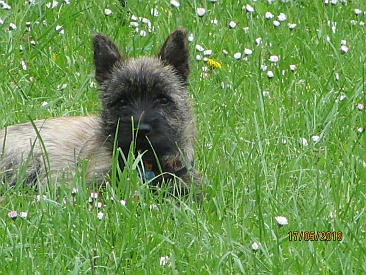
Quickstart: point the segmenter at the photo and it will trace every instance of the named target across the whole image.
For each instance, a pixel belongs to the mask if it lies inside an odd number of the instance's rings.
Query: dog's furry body
[[[95,77],[100,85],[102,108],[101,117],[65,117],[42,120],[7,127],[0,132],[1,159],[0,167],[4,169],[2,178],[11,184],[17,183],[17,169],[27,161],[25,181],[33,185],[37,179],[42,183],[59,176],[70,178],[77,165],[82,162],[88,162],[85,178],[88,183],[95,181],[99,183],[103,182],[104,176],[111,170],[113,149],[115,145],[114,137],[117,136],[116,143],[126,157],[130,149],[131,142],[135,143],[136,152],[144,153],[143,160],[148,163],[155,175],[166,172],[174,174],[179,170],[179,177],[183,180],[178,183],[180,191],[191,184],[192,180],[197,182],[198,178],[194,170],[190,167],[193,163],[195,130],[194,119],[190,99],[186,89],[186,83],[189,73],[188,58],[189,54],[186,33],[183,29],[178,29],[169,35],[156,58],[142,57],[138,59],[125,59],[111,40],[103,35],[98,34],[93,37],[95,73]],[[157,177],[154,184],[160,184],[164,177]],[[123,170],[124,165],[122,157],[118,163]]]

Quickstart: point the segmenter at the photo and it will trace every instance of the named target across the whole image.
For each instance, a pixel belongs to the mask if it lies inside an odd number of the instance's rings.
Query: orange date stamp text
[[[342,235],[342,231],[318,231],[320,232],[314,231],[289,231],[288,234],[289,241],[342,241],[343,237]]]

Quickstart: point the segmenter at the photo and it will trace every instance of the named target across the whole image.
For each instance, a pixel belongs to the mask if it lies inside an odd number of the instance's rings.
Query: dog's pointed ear
[[[187,34],[186,30],[179,28],[170,34],[166,40],[158,54],[158,58],[159,58],[165,63],[163,64],[168,64],[175,68],[175,69],[184,82],[186,82],[188,78],[190,70],[189,67],[189,52]]]
[[[94,53],[95,74],[95,78],[100,85],[109,78],[112,71],[116,63],[123,60],[122,56],[117,46],[113,43],[111,39],[101,34],[95,34],[92,38]]]

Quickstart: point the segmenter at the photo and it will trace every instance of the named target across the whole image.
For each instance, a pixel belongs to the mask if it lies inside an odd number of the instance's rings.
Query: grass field
[[[179,208],[175,199],[165,200],[138,182],[135,169],[126,169],[118,188],[108,188],[101,198],[88,202],[90,192],[76,174],[73,183],[51,184],[38,194],[20,187],[3,190],[0,196],[0,274],[366,274],[366,135],[365,93],[366,74],[366,5],[364,0],[312,1],[281,0],[265,1],[180,1],[180,7],[172,7],[169,1],[129,1],[125,7],[117,0],[54,2],[46,0],[22,1],[8,0],[0,9],[0,127],[40,118],[98,114],[100,107],[96,84],[92,77],[93,69],[90,35],[100,32],[113,38],[127,57],[156,54],[169,32],[182,25],[195,37],[191,45],[191,72],[189,90],[193,97],[198,129],[195,166],[202,176],[205,196],[201,205],[190,199],[181,202]],[[210,58],[220,63],[222,68],[212,68],[202,60],[198,61],[195,56],[204,54],[196,50],[197,44],[212,52]],[[285,217],[289,223],[279,227],[277,216]],[[202,17],[197,16],[196,8],[205,8],[206,12]],[[147,18],[151,24],[136,20],[132,17]],[[18,218],[12,219],[7,215],[17,210]],[[237,24],[233,29],[228,26],[231,20]],[[106,17],[104,9],[109,9],[112,13]],[[138,30],[130,25],[131,21],[138,25]],[[78,188],[78,192],[72,196],[72,188]],[[20,212],[27,212],[27,217],[20,217]],[[100,201],[104,205],[100,208],[95,204]],[[154,7],[159,14],[151,14]]]

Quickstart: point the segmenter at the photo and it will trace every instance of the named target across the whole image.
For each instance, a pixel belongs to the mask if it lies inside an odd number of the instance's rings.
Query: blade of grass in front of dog
[[[30,123],[32,124],[33,128],[36,133],[37,136],[32,145],[32,149],[32,151],[34,147],[37,141],[38,140],[41,146],[43,163],[44,167],[44,171],[47,179],[47,184],[52,186],[50,174],[51,170],[49,157],[47,151],[47,149],[44,143],[41,135],[40,132],[31,117],[29,116]],[[32,156],[33,154],[33,150],[32,152],[31,150]],[[40,130],[42,127],[41,125]],[[30,157],[29,155],[28,158]]]

